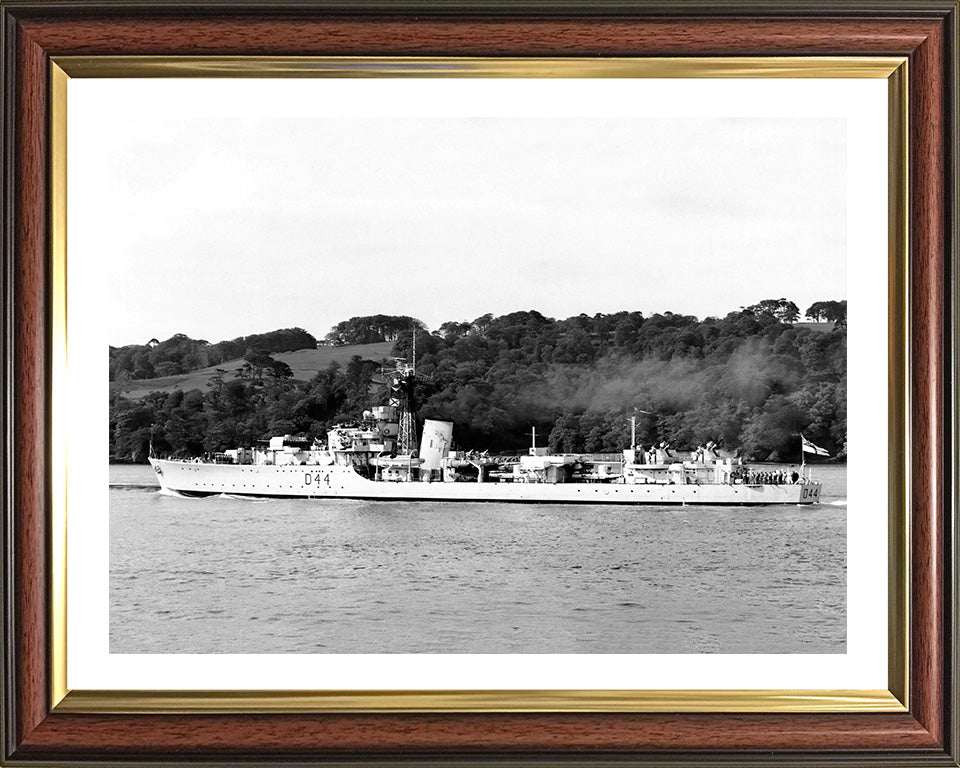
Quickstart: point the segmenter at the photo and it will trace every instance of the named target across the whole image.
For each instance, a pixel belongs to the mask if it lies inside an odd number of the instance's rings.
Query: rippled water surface
[[[113,466],[110,474],[110,651],[118,653],[844,653],[846,637],[846,468],[817,467],[824,484],[823,504],[813,507],[647,507],[254,499],[223,497],[192,499],[158,494],[150,467]]]

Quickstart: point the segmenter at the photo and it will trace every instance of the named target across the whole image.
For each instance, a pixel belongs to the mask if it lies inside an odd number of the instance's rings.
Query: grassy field
[[[388,358],[393,346],[393,341],[370,344],[308,349],[276,354],[272,357],[289,365],[296,380],[306,381],[333,362],[345,364],[355,355],[367,360],[380,361]],[[111,392],[120,392],[125,398],[138,399],[152,392],[171,392],[177,389],[188,391],[195,388],[205,391],[209,382],[216,374],[218,369],[225,371],[225,378],[230,379],[243,364],[243,359],[236,359],[219,365],[173,376],[140,380],[129,380],[125,382],[111,382]]]
[[[792,324],[792,328],[801,329],[824,333],[829,333],[835,327],[835,323],[831,321],[824,322],[797,322]]]

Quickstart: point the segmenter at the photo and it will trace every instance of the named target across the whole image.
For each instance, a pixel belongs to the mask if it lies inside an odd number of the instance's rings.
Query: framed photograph
[[[957,3],[671,3],[490,3],[2,2],[4,494],[3,764],[795,764],[958,765],[957,600]]]

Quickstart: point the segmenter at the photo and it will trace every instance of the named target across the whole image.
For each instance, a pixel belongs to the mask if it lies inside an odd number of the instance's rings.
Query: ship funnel
[[[452,442],[452,422],[426,419],[424,423],[419,456],[422,461],[421,470],[439,470],[441,466],[441,460],[447,456]]]

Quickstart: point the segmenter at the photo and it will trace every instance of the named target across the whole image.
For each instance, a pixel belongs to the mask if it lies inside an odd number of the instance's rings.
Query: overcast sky
[[[91,161],[70,165],[71,236],[79,210],[85,225],[78,230],[78,254],[96,237],[97,252],[108,266],[110,286],[110,344],[142,343],[179,332],[212,341],[298,325],[320,337],[339,320],[360,314],[410,314],[435,329],[441,322],[532,308],[553,317],[625,310],[718,315],[763,298],[788,297],[804,309],[815,300],[845,298],[846,201],[845,120],[835,118],[353,117],[198,114],[174,100],[156,97],[128,106],[123,120],[96,121],[97,109],[71,110],[71,154],[79,145]]]

